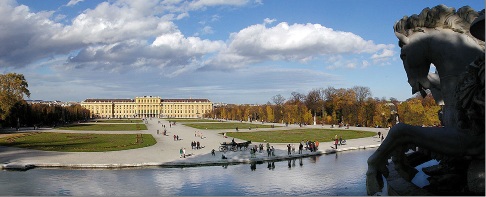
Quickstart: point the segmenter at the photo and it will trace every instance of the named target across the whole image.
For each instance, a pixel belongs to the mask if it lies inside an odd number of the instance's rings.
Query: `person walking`
[[[183,158],[186,158],[186,151],[184,147],[183,150]]]
[[[288,151],[288,155],[291,155],[291,145],[289,144],[287,145]]]
[[[180,151],[180,158],[184,157],[183,156],[183,148],[181,148]]]
[[[303,145],[301,142],[299,145],[299,154],[302,154],[303,149]]]
[[[335,145],[335,149],[337,149],[338,143],[338,139],[336,138],[334,143]]]

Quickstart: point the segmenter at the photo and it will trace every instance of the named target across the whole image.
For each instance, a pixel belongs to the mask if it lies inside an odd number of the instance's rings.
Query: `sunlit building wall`
[[[213,108],[213,103],[207,99],[161,99],[160,97],[146,96],[141,97],[137,97],[134,99],[87,99],[80,104],[82,106],[90,111],[90,118],[145,118],[149,117],[170,118],[202,118],[205,113],[210,113]]]

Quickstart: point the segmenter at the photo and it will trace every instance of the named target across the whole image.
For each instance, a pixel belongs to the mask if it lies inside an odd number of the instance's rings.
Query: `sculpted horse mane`
[[[439,5],[432,8],[427,8],[423,9],[419,15],[404,16],[401,20],[397,21],[394,27],[395,34],[399,37],[400,41],[407,40],[402,37],[407,37],[416,32],[423,32],[422,28],[437,28],[450,29],[456,32],[466,34],[471,37],[475,39],[469,32],[470,26],[474,19],[478,17],[479,13],[470,7],[466,6],[462,7],[456,11],[454,8],[450,8],[444,5]],[[405,43],[401,43],[400,48]]]
[[[484,195],[485,189],[484,169],[485,153],[485,121],[484,46],[484,10],[480,12],[475,11],[468,6],[462,7],[456,12],[454,8],[449,8],[443,5],[431,8],[425,8],[419,15],[405,16],[394,25],[395,34],[399,40],[401,51],[400,58],[402,59],[409,83],[412,88],[412,93],[420,92],[423,96],[427,89],[431,91],[436,102],[440,101],[444,104],[442,114],[443,127],[425,127],[409,125],[400,123],[391,128],[386,138],[378,149],[368,158],[367,185],[367,191],[369,195],[374,195],[381,191],[383,184],[382,176],[389,177],[390,166],[406,181],[411,181],[417,172],[416,166],[433,159],[439,161],[439,165],[431,166],[421,170],[429,176],[430,183],[427,187],[433,195]],[[431,63],[437,68],[437,73],[429,73]],[[388,160],[391,156],[393,165],[389,165]]]

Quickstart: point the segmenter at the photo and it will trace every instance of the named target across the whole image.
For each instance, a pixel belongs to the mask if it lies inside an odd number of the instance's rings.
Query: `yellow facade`
[[[207,99],[161,99],[160,97],[144,96],[142,97],[137,97],[134,99],[87,99],[80,104],[82,106],[90,111],[90,118],[144,118],[148,117],[171,118],[202,118],[204,114],[212,112],[213,107],[213,103]]]

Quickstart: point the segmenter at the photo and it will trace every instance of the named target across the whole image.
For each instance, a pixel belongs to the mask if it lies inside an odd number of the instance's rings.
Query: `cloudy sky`
[[[263,104],[279,93],[287,99],[293,91],[306,94],[312,89],[332,87],[339,88],[350,88],[357,85],[371,88],[373,97],[392,97],[402,100],[412,97],[403,66],[399,56],[399,48],[392,28],[395,22],[406,15],[418,14],[424,8],[443,4],[457,9],[467,4],[478,11],[484,9],[484,2],[476,0],[393,0],[318,0],[293,1],[289,0],[131,0],[0,0],[0,73],[16,72],[24,74],[29,84],[31,99],[73,101],[82,101],[88,98],[132,98],[146,95],[159,96],[163,98],[207,98],[214,102]]]

